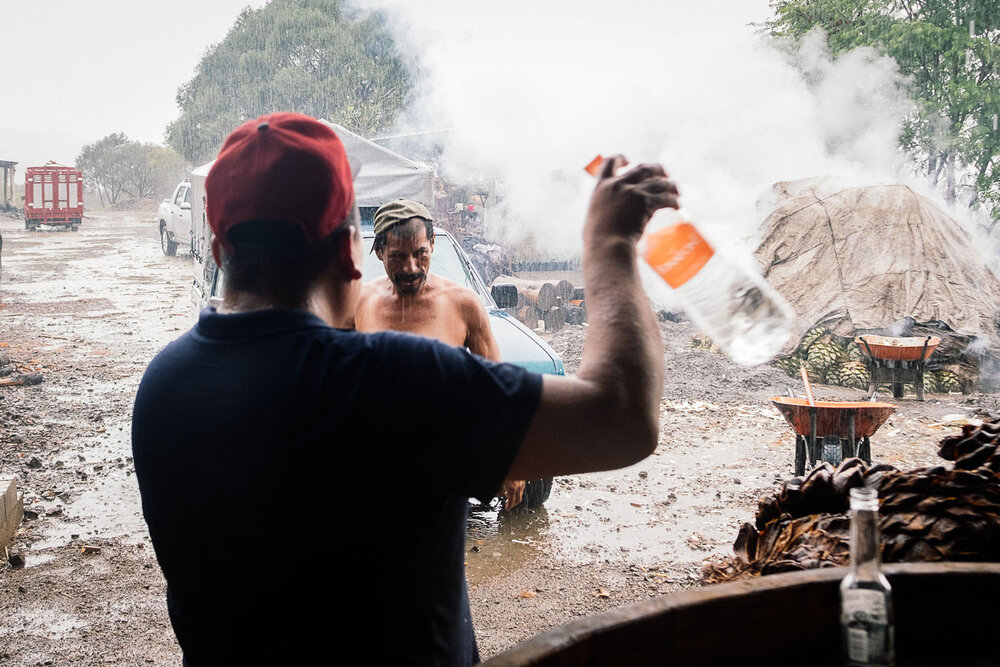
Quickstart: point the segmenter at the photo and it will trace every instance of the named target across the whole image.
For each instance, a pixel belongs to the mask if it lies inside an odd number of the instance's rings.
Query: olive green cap
[[[425,206],[413,200],[399,199],[386,203],[379,207],[374,215],[374,233],[377,235],[387,230],[398,223],[405,222],[413,218],[421,218],[428,221],[433,222],[433,217]]]

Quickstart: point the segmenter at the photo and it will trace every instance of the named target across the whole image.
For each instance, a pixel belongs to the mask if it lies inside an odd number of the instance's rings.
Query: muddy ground
[[[92,213],[78,232],[26,232],[20,220],[0,217],[3,249],[0,285],[0,351],[45,378],[37,387],[0,386],[0,478],[16,478],[28,512],[9,549],[26,564],[16,568],[0,557],[0,663],[13,667],[43,665],[178,665],[181,659],[166,615],[165,588],[142,519],[129,446],[129,419],[134,392],[149,358],[192,323],[190,256],[164,257],[151,212]],[[752,518],[758,497],[792,474],[793,433],[767,400],[798,384],[773,367],[739,368],[713,352],[693,348],[688,324],[663,322],[666,366],[660,445],[654,455],[638,465],[615,472],[557,479],[551,498],[542,510],[501,515],[487,507],[470,512],[467,577],[481,651],[484,659],[553,626],[628,603],[698,585],[699,570],[706,557],[728,554],[739,524]],[[932,395],[925,404],[908,397],[872,440],[873,458],[905,468],[936,463],[935,443],[955,428],[939,424],[944,418],[993,416],[1000,412],[996,395]],[[585,327],[571,327],[544,336],[562,356],[569,373],[578,367]],[[273,553],[294,554],[295,544],[283,543],[279,532],[273,544],[261,544],[261,562],[280,569]],[[860,391],[818,386],[818,398],[858,399]],[[387,545],[404,551],[409,545],[392,543],[392,517],[385,517]],[[406,595],[408,573],[399,572],[400,595]]]

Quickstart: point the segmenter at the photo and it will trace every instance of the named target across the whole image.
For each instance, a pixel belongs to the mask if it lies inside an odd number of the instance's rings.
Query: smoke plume
[[[831,60],[820,34],[812,35],[795,51],[782,50],[751,24],[768,16],[764,0],[704,0],[698,3],[633,0],[614,4],[595,0],[560,2],[447,3],[443,1],[368,0],[364,6],[382,9],[394,20],[396,35],[418,70],[417,96],[400,129],[450,128],[442,166],[449,178],[497,178],[503,185],[503,209],[495,211],[489,235],[509,241],[531,234],[538,244],[568,254],[577,251],[587,199],[594,183],[581,169],[597,154],[624,153],[632,162],[661,161],[680,186],[684,206],[709,238],[720,245],[752,244],[756,225],[763,219],[757,202],[775,181],[830,175],[850,186],[901,181],[908,171],[896,141],[903,116],[912,107],[894,62],[865,49]]]

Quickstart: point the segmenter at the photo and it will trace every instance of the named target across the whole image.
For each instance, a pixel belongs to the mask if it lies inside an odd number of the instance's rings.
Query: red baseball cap
[[[300,224],[307,242],[312,243],[320,240],[339,227],[353,208],[354,194],[351,170],[343,144],[332,129],[313,118],[296,113],[283,112],[266,115],[243,124],[228,136],[206,179],[206,213],[210,227],[226,248],[233,249],[226,234],[235,224],[251,220],[289,221]]]

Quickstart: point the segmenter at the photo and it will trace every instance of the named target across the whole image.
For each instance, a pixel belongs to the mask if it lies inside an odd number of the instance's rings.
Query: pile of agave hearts
[[[977,426],[964,426],[961,435],[946,437],[940,444],[940,457],[955,462],[950,470],[942,465],[903,472],[884,464],[869,467],[857,457],[845,460],[835,469],[825,463],[816,467],[804,478],[798,477],[785,482],[777,493],[760,499],[755,524],[744,523],[734,544],[735,557],[707,562],[701,576],[706,583],[798,570],[845,565],[849,562],[849,489],[859,486],[878,488],[883,562],[944,561],[1000,561],[1000,419]]]

